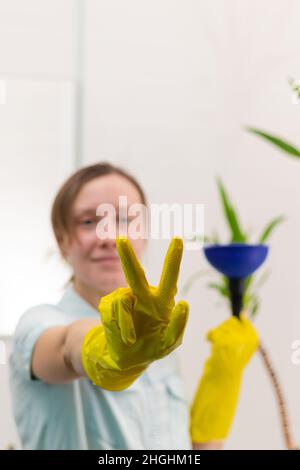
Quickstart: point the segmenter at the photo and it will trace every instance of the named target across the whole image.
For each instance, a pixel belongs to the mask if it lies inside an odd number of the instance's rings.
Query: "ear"
[[[60,252],[62,257],[66,260],[68,260],[69,247],[70,243],[70,238],[68,234],[66,233],[60,233],[57,237],[57,241]]]

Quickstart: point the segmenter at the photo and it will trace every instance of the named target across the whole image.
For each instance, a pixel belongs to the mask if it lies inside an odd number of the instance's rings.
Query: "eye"
[[[89,226],[93,224],[94,222],[95,224],[95,220],[90,218],[88,219],[86,219],[82,220],[80,224],[84,226]]]

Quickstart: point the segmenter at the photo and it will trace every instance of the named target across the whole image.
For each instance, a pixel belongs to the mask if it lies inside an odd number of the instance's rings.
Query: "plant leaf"
[[[210,238],[209,236],[209,243],[217,245],[221,244],[220,243],[220,239],[217,232],[215,231],[214,231],[211,236]]]
[[[263,272],[260,278],[256,281],[255,285],[255,289],[256,291],[260,289],[261,287],[267,280],[269,278],[270,272],[266,270],[266,271]]]
[[[253,296],[252,301],[252,302],[249,313],[250,313],[251,317],[254,318],[258,312],[260,306],[260,302],[258,298],[255,296]]]
[[[188,293],[195,282],[201,277],[206,275],[210,273],[210,271],[208,270],[199,270],[195,272],[188,278],[188,279],[183,286],[181,290],[182,295],[184,295],[188,294]]]
[[[212,234],[212,236],[205,236],[204,239],[204,243],[207,244],[211,244],[215,245],[216,244],[220,244],[218,237],[216,234]]]
[[[210,282],[207,286],[212,289],[214,289],[218,291],[223,297],[228,298],[229,296],[228,290],[226,286],[212,282]]]
[[[245,279],[244,284],[244,293],[247,293],[250,289],[251,286],[253,282],[254,276],[252,275],[250,276],[249,276]]]
[[[231,232],[231,242],[237,242],[244,243],[246,240],[246,235],[242,231],[236,212],[233,207],[230,201],[227,193],[221,179],[217,179],[217,183],[222,204],[225,217]]]
[[[277,136],[269,134],[258,129],[249,127],[246,127],[246,130],[251,133],[263,138],[286,153],[294,157],[300,158],[300,150],[298,149],[292,144],[287,141],[284,140]]]
[[[188,237],[185,237],[183,238],[189,242],[198,242],[202,244],[209,243],[209,237],[205,236],[205,235],[203,236],[198,234],[194,234],[193,236],[186,238]]]
[[[280,216],[271,220],[265,228],[259,238],[259,243],[263,243],[269,238],[276,226],[283,222],[285,219],[285,217],[284,216]]]
[[[294,79],[295,78],[289,78],[289,80],[288,81],[291,88],[295,95],[298,100],[300,99],[300,85],[299,81]]]

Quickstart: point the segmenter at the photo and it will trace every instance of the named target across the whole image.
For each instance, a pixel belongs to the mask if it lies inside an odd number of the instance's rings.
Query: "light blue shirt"
[[[44,331],[51,327],[68,324],[79,319],[90,317],[99,318],[98,312],[76,293],[70,285],[57,305],[44,304],[28,309],[21,318],[15,333],[10,361],[10,380],[14,414],[21,442],[24,449],[140,449],[190,449],[188,403],[185,396],[175,352],[154,363],[126,390],[119,392],[110,392],[97,387],[85,378],[68,383],[51,385],[38,380],[31,380],[31,359],[33,350],[37,340]]]

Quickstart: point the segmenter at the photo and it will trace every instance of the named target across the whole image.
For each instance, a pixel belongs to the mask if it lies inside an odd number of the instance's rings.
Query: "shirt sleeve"
[[[34,379],[31,373],[32,354],[38,338],[48,329],[52,327],[67,325],[70,321],[65,314],[54,305],[49,305],[45,304],[31,308],[23,314],[18,324],[14,335],[13,344],[10,361],[15,373],[21,374],[23,378],[30,380]]]

